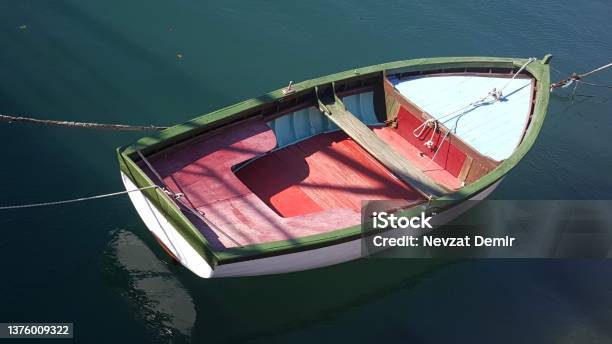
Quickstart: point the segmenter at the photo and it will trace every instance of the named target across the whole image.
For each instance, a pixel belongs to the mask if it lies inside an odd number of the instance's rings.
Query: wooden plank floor
[[[417,168],[388,144],[381,139],[368,127],[351,113],[345,109],[344,105],[337,100],[334,104],[324,104],[329,111],[322,111],[325,115],[339,127],[377,160],[396,176],[409,185],[417,189],[427,196],[440,196],[450,191],[434,182],[433,179]]]
[[[267,204],[282,216],[287,218],[337,208],[350,209],[359,214],[363,201],[372,200],[406,200],[407,204],[424,200],[423,196],[394,176],[390,172],[343,132],[337,132],[320,134],[290,146],[275,151],[254,161],[236,172],[237,177]],[[269,178],[264,176],[275,176]]]

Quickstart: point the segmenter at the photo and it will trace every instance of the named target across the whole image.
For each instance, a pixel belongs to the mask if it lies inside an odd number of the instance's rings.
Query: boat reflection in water
[[[159,339],[167,339],[173,342],[188,342],[196,319],[196,311],[194,302],[188,291],[169,268],[168,263],[159,259],[137,235],[127,230],[120,229],[115,231],[106,256],[109,262],[106,266],[106,271],[113,285],[121,295],[125,298],[136,317],[143,321],[146,328],[153,336]]]
[[[371,302],[398,291],[410,288],[427,278],[428,274],[448,264],[447,261],[428,259],[363,259],[326,268],[280,275],[206,280],[198,277],[179,265],[168,263],[167,255],[147,233],[136,234],[124,229],[115,230],[107,254],[108,262],[105,267],[109,279],[116,292],[123,296],[151,335],[162,342],[222,342],[262,338],[279,334],[279,329],[289,332]]]

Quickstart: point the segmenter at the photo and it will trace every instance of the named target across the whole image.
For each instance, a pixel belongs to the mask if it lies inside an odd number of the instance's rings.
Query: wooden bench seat
[[[335,102],[328,104],[324,104],[320,101],[320,110],[325,115],[350,137],[354,140],[392,173],[404,182],[420,191],[425,197],[438,197],[449,192],[449,190],[438,184],[429,176],[416,167],[402,155],[398,153],[395,149],[384,141],[362,122],[346,109],[340,100],[336,98]]]

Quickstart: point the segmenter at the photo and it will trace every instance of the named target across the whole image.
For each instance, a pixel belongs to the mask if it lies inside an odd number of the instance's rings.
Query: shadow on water
[[[105,268],[107,279],[114,291],[123,297],[155,341],[176,343],[189,342],[241,342],[247,340],[260,340],[284,333],[289,333],[305,326],[327,320],[356,307],[362,306],[396,291],[411,288],[427,278],[429,274],[447,265],[446,261],[374,259],[364,259],[327,268],[288,274],[267,276],[208,280],[199,278],[181,266],[168,263],[165,254],[146,232],[141,236],[125,229],[114,230],[107,250]]]

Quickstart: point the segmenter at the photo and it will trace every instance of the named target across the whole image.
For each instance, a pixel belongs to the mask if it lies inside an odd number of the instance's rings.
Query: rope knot
[[[434,127],[434,134],[437,128],[437,120],[432,118],[425,121],[418,126],[413,130],[413,135],[418,138],[422,136],[425,131],[427,127]]]
[[[490,96],[495,100],[493,101],[498,101],[502,99],[503,99],[503,93],[501,89],[499,91],[497,88],[493,88],[488,94]]]
[[[158,186],[164,193],[175,200],[178,200],[184,196],[184,194],[182,193],[175,193],[167,188],[168,187],[164,187]]]

